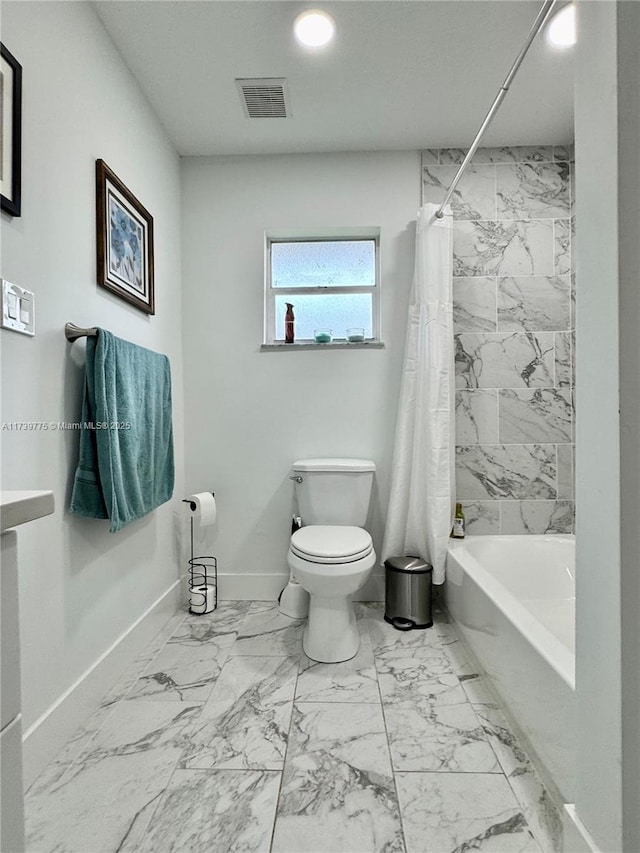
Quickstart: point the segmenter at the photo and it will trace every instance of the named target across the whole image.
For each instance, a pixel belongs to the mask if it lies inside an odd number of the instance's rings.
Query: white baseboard
[[[259,600],[268,601],[277,600],[282,590],[288,582],[290,576],[284,573],[264,574],[231,574],[219,573],[218,580],[218,600]],[[363,601],[379,601],[384,599],[384,575],[374,575],[367,582],[362,589],[355,593],[354,600]]]
[[[115,683],[127,667],[182,605],[182,582],[178,580],[153,603],[71,686],[23,733],[23,766],[25,791],[30,786],[78,727],[94,712],[109,686]]]
[[[258,573],[248,574],[218,573],[218,600],[261,600],[266,601],[277,600],[281,591],[286,585],[289,579],[289,575],[284,573],[262,574]]]
[[[563,849],[563,853],[602,853],[591,837],[588,831],[578,816],[574,804],[565,804],[563,816],[563,834],[564,840]]]

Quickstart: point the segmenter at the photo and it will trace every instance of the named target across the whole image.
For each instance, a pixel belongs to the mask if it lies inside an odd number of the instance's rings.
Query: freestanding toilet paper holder
[[[194,556],[194,518],[191,514],[190,521],[190,550],[191,556],[189,560],[189,612],[198,615],[203,615],[217,609],[218,599],[218,584],[217,559],[213,556]],[[183,502],[189,504],[192,512],[196,509],[195,502],[183,498]]]

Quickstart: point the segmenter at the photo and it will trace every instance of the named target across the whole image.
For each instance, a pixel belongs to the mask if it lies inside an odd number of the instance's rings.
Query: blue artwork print
[[[109,262],[110,270],[131,287],[142,293],[144,289],[142,265],[143,235],[141,227],[118,202],[112,195],[109,200],[110,232]]]

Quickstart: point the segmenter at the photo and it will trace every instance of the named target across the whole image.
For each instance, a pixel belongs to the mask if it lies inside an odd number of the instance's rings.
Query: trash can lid
[[[419,557],[411,556],[394,556],[385,561],[385,567],[393,571],[415,574],[421,574],[430,572],[434,569],[431,564]]]

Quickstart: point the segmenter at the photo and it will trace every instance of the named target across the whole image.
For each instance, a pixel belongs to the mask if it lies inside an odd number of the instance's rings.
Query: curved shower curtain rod
[[[532,25],[526,40],[480,127],[470,148],[453,180],[443,201],[435,215],[439,219],[443,218],[445,208],[454,192],[459,181],[476,151],[485,132],[499,108],[531,44],[548,19],[553,8],[559,0],[545,0],[537,16]]]

